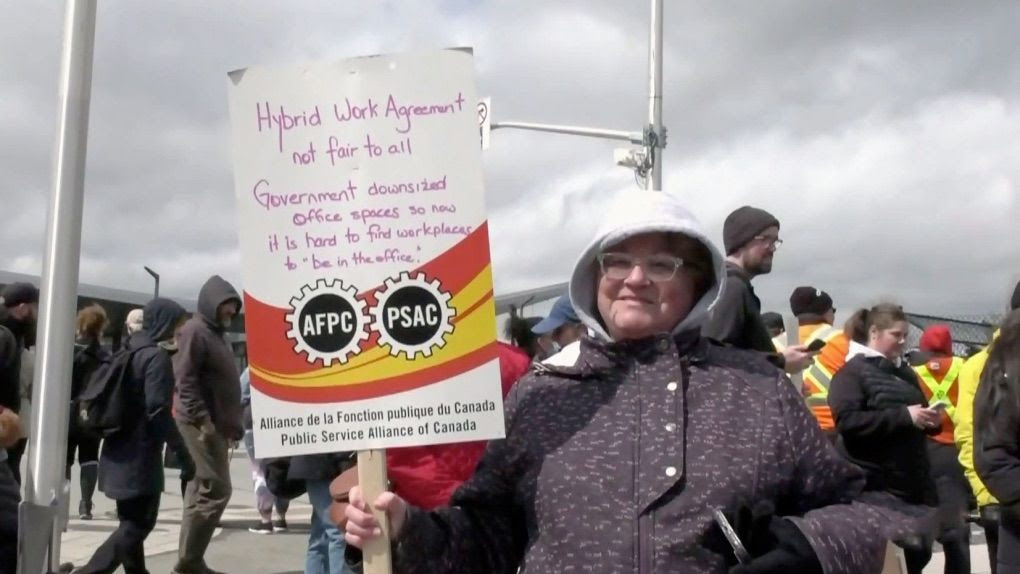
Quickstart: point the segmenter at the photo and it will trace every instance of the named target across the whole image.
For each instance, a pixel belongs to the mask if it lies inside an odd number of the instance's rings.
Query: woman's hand
[[[937,410],[931,409],[921,404],[908,406],[907,408],[913,423],[917,428],[924,429],[932,428],[941,424],[941,415]]]
[[[363,493],[359,486],[355,486],[350,489],[349,498],[350,502],[345,511],[346,523],[345,539],[350,544],[358,548],[364,548],[365,544],[382,536],[381,527],[369,508],[364,498]],[[390,533],[393,540],[398,539],[406,522],[410,508],[407,502],[392,492],[386,491],[378,496],[372,505],[376,510],[385,512],[390,524]]]
[[[0,405],[0,448],[6,448],[14,446],[23,436],[23,430],[21,426],[19,416],[13,411]]]

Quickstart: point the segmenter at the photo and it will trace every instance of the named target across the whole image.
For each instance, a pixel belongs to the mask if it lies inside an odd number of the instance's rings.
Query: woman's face
[[[888,329],[882,329],[872,326],[869,331],[869,347],[891,359],[902,357],[908,332],[908,324],[904,321],[898,321],[893,323]]]
[[[695,285],[690,273],[682,264],[670,278],[663,280],[671,261],[683,258],[671,249],[669,236],[663,233],[650,233],[632,237],[608,249],[603,253],[597,281],[597,307],[609,335],[615,340],[638,339],[671,332],[687,315],[695,303]]]

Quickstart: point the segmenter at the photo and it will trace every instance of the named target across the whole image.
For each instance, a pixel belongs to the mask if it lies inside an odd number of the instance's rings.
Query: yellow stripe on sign
[[[336,379],[337,375],[351,375],[349,384],[358,383],[401,375],[418,371],[444,363],[470,353],[490,343],[495,339],[494,300],[490,298],[467,315],[461,315],[491,293],[491,266],[486,266],[474,279],[452,298],[450,304],[457,313],[455,330],[446,337],[446,345],[433,351],[432,356],[409,361],[404,356],[392,357],[386,347],[375,347],[359,354],[346,364],[299,374],[289,374],[277,373],[262,369],[253,364],[251,368],[260,378],[277,384],[306,387],[331,386],[346,384]],[[371,368],[371,375],[367,376],[361,369]]]

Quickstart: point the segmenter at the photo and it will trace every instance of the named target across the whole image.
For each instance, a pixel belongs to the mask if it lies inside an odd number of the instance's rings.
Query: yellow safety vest
[[[941,382],[937,381],[934,376],[928,368],[927,364],[913,367],[921,379],[931,392],[932,395],[929,401],[929,407],[939,401],[943,401],[947,405],[946,412],[949,416],[951,421],[956,425],[956,407],[950,398],[949,393],[952,387],[956,383],[960,372],[964,364],[964,359],[958,357],[954,357],[949,369]]]
[[[818,407],[827,406],[828,391],[834,374],[830,371],[816,358],[803,373],[804,380],[810,382],[816,390],[806,398],[806,404],[810,407]],[[810,334],[803,344],[807,344],[818,339],[828,342],[840,334],[840,330],[830,325],[823,325]]]

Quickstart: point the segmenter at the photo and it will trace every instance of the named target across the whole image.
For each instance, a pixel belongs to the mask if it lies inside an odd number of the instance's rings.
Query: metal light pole
[[[160,275],[147,266],[143,266],[144,270],[153,277],[155,283],[154,292],[154,297],[158,298],[159,296]]]
[[[648,117],[649,125],[646,129],[645,138],[645,144],[650,170],[645,180],[646,189],[653,190],[662,190],[662,171],[661,150],[665,143],[665,133],[662,123],[662,86],[663,64],[662,56],[663,44],[663,5],[662,0],[652,0],[650,29],[649,52],[649,113]]]
[[[644,146],[637,150],[622,150],[622,154],[618,151],[617,164],[633,168],[638,177],[642,179],[645,188],[651,190],[661,190],[662,170],[662,156],[661,151],[666,145],[666,130],[662,122],[662,100],[663,0],[651,0],[651,9],[649,51],[649,99],[648,122],[640,132],[634,132],[587,127],[519,122],[491,122],[488,129],[511,128],[626,141]]]
[[[22,574],[38,574],[55,569],[59,560],[60,530],[56,511],[64,490],[70,392],[71,367],[80,253],[84,174],[91,86],[97,0],[68,0],[66,5],[59,94],[58,122],[54,152],[53,175],[39,311],[39,348],[33,388],[32,445],[30,449],[25,499],[19,510],[20,559],[18,572]]]

